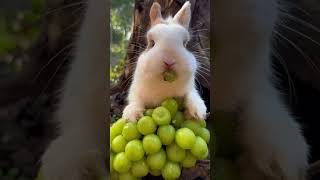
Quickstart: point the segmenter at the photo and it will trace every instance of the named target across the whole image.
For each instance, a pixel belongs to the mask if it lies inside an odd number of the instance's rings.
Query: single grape
[[[178,104],[175,99],[172,98],[168,98],[164,100],[161,104],[161,106],[162,106],[169,110],[171,117],[174,117],[175,116],[178,109]]]
[[[132,172],[133,176],[138,177],[142,177],[147,175],[149,171],[149,168],[147,164],[146,160],[142,159],[144,160],[137,161],[132,163],[131,174]]]
[[[111,143],[114,138],[122,133],[122,130],[125,124],[126,124],[126,120],[121,118],[121,119],[118,120],[113,124],[112,125],[110,128],[110,141]]]
[[[141,136],[141,135],[138,130],[137,127],[137,123],[129,122],[123,127],[122,133],[123,137],[128,141],[135,139],[139,139]]]
[[[160,106],[161,107],[158,107],[153,110],[152,117],[158,126],[159,125],[169,125],[171,121],[171,115],[169,110],[164,107]]]
[[[183,112],[179,111],[177,111],[176,115],[173,117],[172,122],[173,126],[176,128],[180,128],[183,123],[185,120]]]
[[[143,141],[143,147],[144,151],[148,154],[150,154],[158,152],[161,148],[162,145],[161,142],[160,138],[156,135],[154,134],[151,134],[144,136]]]
[[[172,143],[174,141],[175,137],[175,128],[171,125],[162,125],[164,126],[160,126],[157,131],[157,134],[161,141],[163,145],[168,145]]]
[[[208,144],[210,140],[210,133],[208,129],[204,128],[202,128],[200,133],[199,136],[204,140],[206,140],[204,141]]]
[[[206,143],[201,137],[197,136],[196,139],[196,141],[194,145],[191,150],[192,154],[199,159],[203,159],[207,158],[208,154],[208,148]]]
[[[125,148],[125,154],[128,159],[132,161],[137,161],[142,159],[144,155],[144,151],[142,143],[140,140],[133,140],[129,142],[128,142]]]
[[[187,128],[182,128],[178,129],[175,136],[175,140],[176,142],[179,146],[180,147],[184,149],[190,149],[194,146],[196,139],[196,137],[193,131]]]
[[[165,164],[167,157],[166,159],[166,154],[164,150],[162,149],[160,149],[157,153],[151,154],[147,156],[147,163],[149,166],[151,170],[161,170]]]
[[[142,116],[144,117],[140,118],[137,124],[138,131],[142,134],[145,135],[151,134],[155,132],[157,128],[157,126],[152,117],[148,116]]]
[[[163,77],[164,81],[170,82],[170,83],[176,80],[177,78],[177,77],[176,73],[172,70],[167,70],[169,71],[165,71],[163,74]]]
[[[162,175],[165,180],[179,179],[178,178],[180,177],[181,173],[181,169],[179,165],[179,164],[169,161],[167,161],[163,169],[162,170]]]
[[[188,168],[194,167],[196,163],[197,159],[189,150],[187,151],[186,152],[186,156],[182,162],[181,163],[183,167]]]
[[[180,147],[175,143],[173,143],[169,145],[166,148],[167,156],[170,161],[176,162],[180,162],[184,159],[186,155],[186,151]]]
[[[128,172],[131,167],[131,161],[126,157],[124,152],[120,152],[122,153],[118,153],[114,158],[113,162],[113,166],[114,168],[117,172],[122,173]]]
[[[127,142],[123,136],[122,135],[118,135],[118,136],[113,139],[115,140],[113,140],[111,145],[112,151],[117,152],[115,153],[124,152]]]

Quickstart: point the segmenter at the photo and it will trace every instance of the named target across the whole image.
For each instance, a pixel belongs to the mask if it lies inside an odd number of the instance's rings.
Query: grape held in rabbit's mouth
[[[175,71],[171,70],[167,70],[163,72],[163,80],[172,83],[170,82],[174,82],[177,78],[177,75]]]

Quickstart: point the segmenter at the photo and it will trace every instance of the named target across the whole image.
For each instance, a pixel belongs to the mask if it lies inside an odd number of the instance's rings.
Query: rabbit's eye
[[[186,47],[187,47],[188,41],[189,40],[184,40],[183,42],[183,46]]]
[[[154,40],[150,40],[149,45],[150,48],[154,47],[155,43],[155,41]]]

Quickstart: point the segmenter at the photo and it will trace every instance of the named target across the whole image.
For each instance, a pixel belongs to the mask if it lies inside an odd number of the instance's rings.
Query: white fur
[[[132,121],[136,121],[142,114],[145,108],[159,105],[164,98],[180,96],[181,97],[185,97],[186,101],[187,114],[197,119],[204,119],[206,115],[206,107],[195,87],[195,75],[197,68],[197,62],[195,58],[183,45],[183,41],[189,38],[189,34],[186,28],[189,24],[191,16],[190,3],[187,1],[174,18],[168,18],[167,20],[163,20],[160,15],[154,14],[159,12],[160,5],[154,4],[150,13],[156,18],[151,20],[151,25],[153,22],[163,22],[153,25],[147,33],[148,41],[154,40],[156,45],[152,48],[146,50],[139,56],[134,74],[133,81],[130,87],[128,98],[128,104],[124,110],[122,118]],[[165,58],[175,59],[175,70],[177,73],[177,80],[170,83],[163,80],[162,74],[165,70],[163,66]]]
[[[249,180],[277,179],[286,180],[303,180],[307,166],[308,148],[299,126],[295,121],[281,101],[276,91],[272,86],[270,81],[271,73],[271,62],[270,58],[271,40],[272,31],[277,18],[277,4],[275,0],[213,0],[215,25],[214,34],[215,48],[216,48],[214,60],[214,73],[213,80],[215,88],[213,89],[214,103],[214,107],[216,111],[234,111],[241,110],[239,138],[246,153],[242,157],[239,161],[243,180]]]
[[[106,145],[107,136],[106,132],[107,126],[105,122],[106,114],[106,106],[105,102],[106,92],[107,63],[106,50],[106,27],[105,1],[101,0],[89,0],[87,9],[82,27],[80,31],[80,35],[76,43],[75,57],[65,83],[60,105],[56,115],[57,120],[60,124],[61,135],[55,140],[50,145],[42,158],[42,165],[41,169],[45,180],[80,180],[91,179],[90,173],[102,175],[106,173],[105,163],[104,162],[107,150]]]

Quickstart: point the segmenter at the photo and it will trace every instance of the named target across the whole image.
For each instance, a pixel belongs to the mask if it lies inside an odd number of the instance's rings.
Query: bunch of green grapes
[[[182,168],[190,168],[194,166],[198,160],[202,160],[207,158],[209,154],[208,145],[210,138],[210,133],[206,126],[205,120],[199,120],[187,119],[182,112],[183,108],[180,102],[173,98],[168,98],[162,102],[160,106],[153,109],[146,109],[144,116],[139,119],[137,123],[129,122],[124,119],[117,120],[110,128],[110,165],[111,179],[128,180],[135,179],[139,179],[145,176],[149,173],[154,176],[161,176],[165,179],[176,179],[180,177]]]

